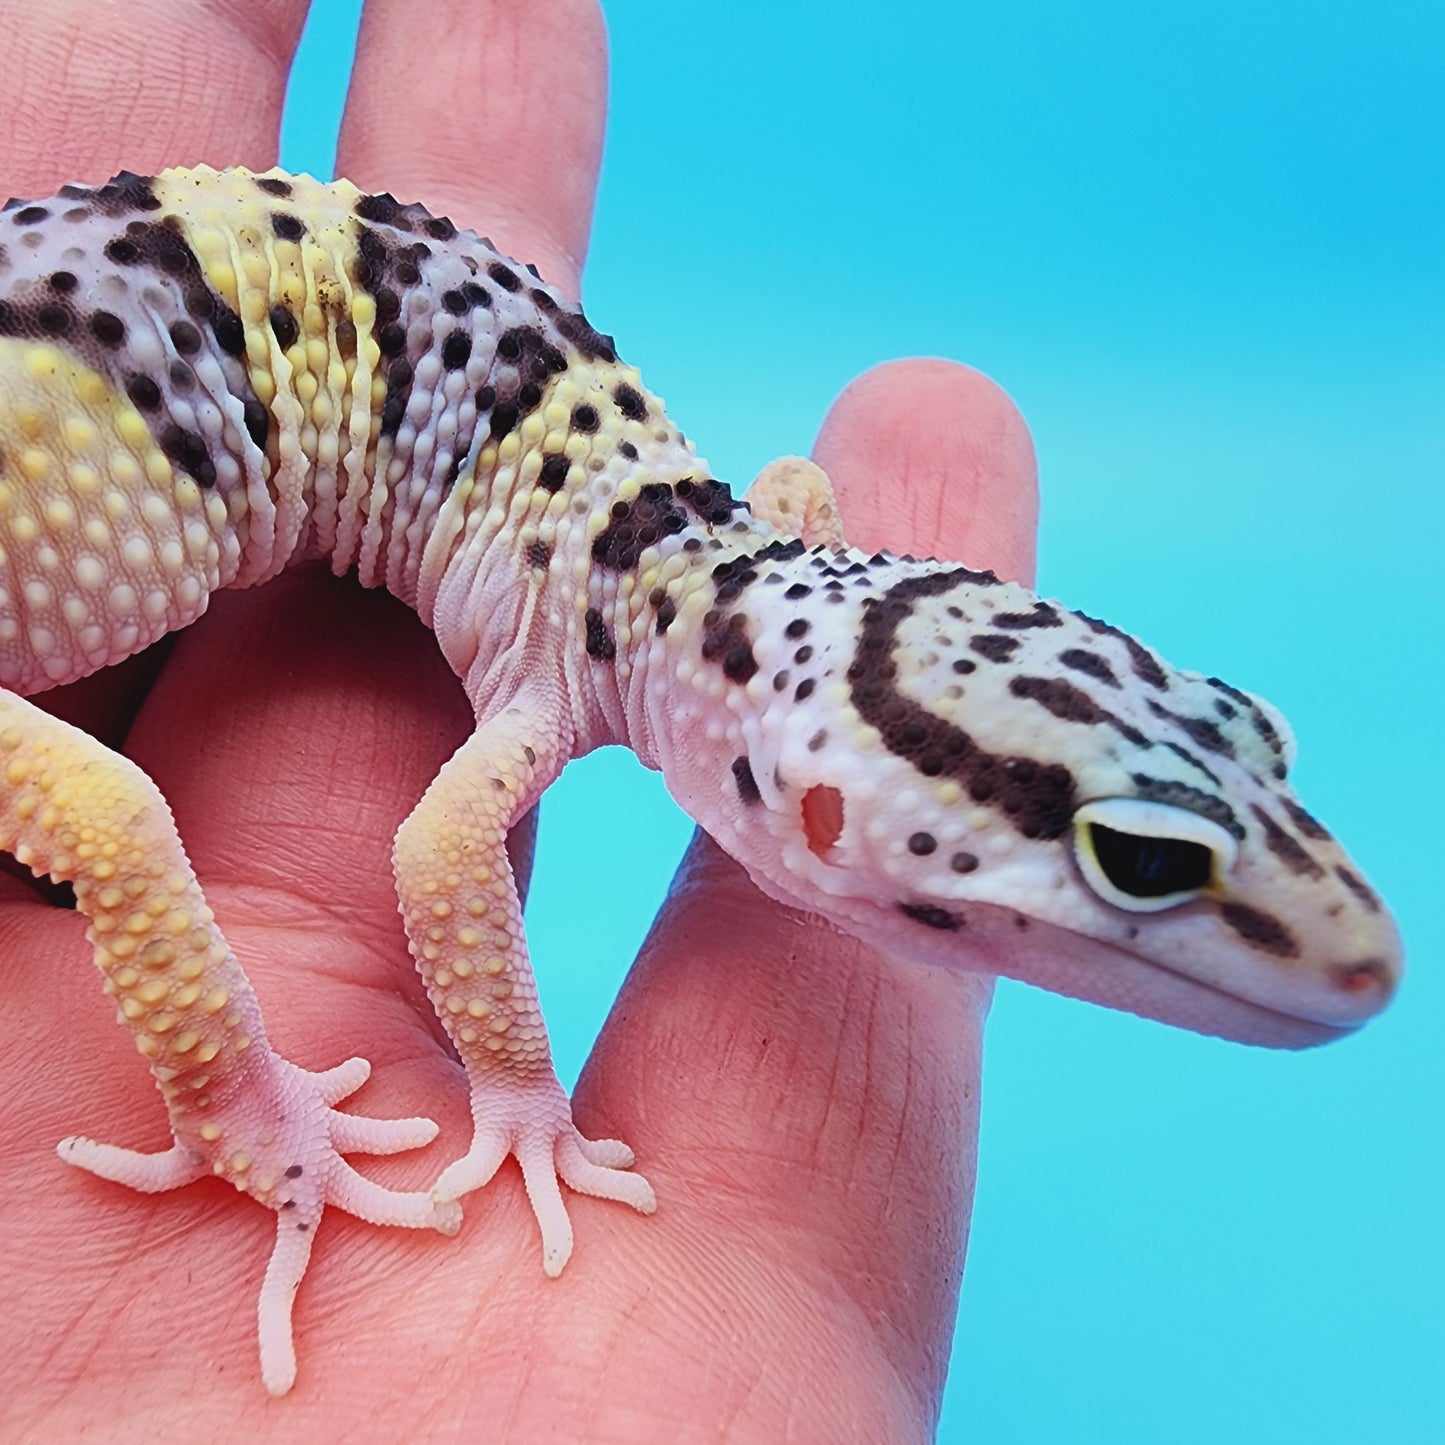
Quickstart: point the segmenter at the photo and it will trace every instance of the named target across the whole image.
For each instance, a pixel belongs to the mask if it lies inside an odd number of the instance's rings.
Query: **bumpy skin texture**
[[[219,1173],[278,1211],[278,1243],[261,1300],[262,1377],[279,1394],[294,1378],[289,1306],[325,1202],[375,1221],[455,1230],[458,1201],[516,1153],[542,1230],[544,1268],[561,1271],[572,1241],[558,1182],[650,1212],[655,1202],[624,1144],[579,1135],[551,1064],[504,841],[569,758],[608,741],[628,744],[773,896],[825,915],[862,939],[927,962],[957,963],[959,937],[994,970],[1229,1037],[1286,1045],[1313,1042],[1355,1025],[1384,1005],[1399,972],[1399,939],[1377,899],[1285,782],[1292,743],[1273,710],[1224,683],[1176,671],[1117,630],[968,567],[844,551],[825,477],[796,466],[761,479],[754,516],[714,479],[607,337],[534,273],[420,207],[303,177],[198,170],[131,176],[8,207],[0,224],[0,620],[2,844],[34,870],[73,881],[108,989],[167,1097],[176,1145],[152,1158],[78,1139],[61,1146],[70,1161],[145,1190]],[[309,1076],[270,1050],[250,987],[206,908],[161,798],[136,770],[15,696],[86,675],[194,619],[219,587],[253,585],[314,557],[394,592],[432,626],[479,723],[398,834],[394,862],[412,955],[471,1082],[475,1139],[427,1195],[382,1191],[347,1168],[343,1151],[407,1149],[432,1137],[428,1120],[363,1121],[330,1108],[366,1077],[361,1061]]]

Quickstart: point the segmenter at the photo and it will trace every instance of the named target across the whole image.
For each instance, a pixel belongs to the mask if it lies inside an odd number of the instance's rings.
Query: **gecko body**
[[[0,844],[37,872],[72,881],[108,991],[164,1093],[176,1142],[156,1157],[77,1137],[60,1146],[69,1161],[143,1190],[219,1173],[277,1212],[277,1241],[259,1309],[263,1381],[278,1394],[295,1378],[289,1308],[327,1202],[381,1223],[454,1231],[460,1198],[517,1155],[540,1223],[547,1272],[563,1267],[572,1239],[558,1182],[649,1211],[654,1199],[624,1144],[580,1136],[552,1068],[504,839],[569,759],[607,742],[629,745],[765,890],[889,950],[931,962],[972,964],[1230,1038],[1296,1046],[1345,1033],[1384,1006],[1400,972],[1400,941],[1378,898],[1288,786],[1293,741],[1273,708],[1219,680],[1175,670],[1127,634],[980,570],[848,549],[827,523],[787,535],[788,506],[758,489],[755,515],[718,482],[603,332],[533,271],[420,207],[299,176],[199,169],[78,186],[0,214]],[[128,656],[202,613],[211,594],[317,558],[396,594],[431,626],[479,721],[398,832],[394,863],[412,956],[470,1077],[473,1143],[427,1193],[388,1192],[349,1169],[342,1153],[412,1148],[435,1134],[429,1120],[368,1120],[333,1108],[367,1076],[360,1059],[314,1075],[274,1054],[252,989],[209,910],[158,791],[135,767],[23,699]]]

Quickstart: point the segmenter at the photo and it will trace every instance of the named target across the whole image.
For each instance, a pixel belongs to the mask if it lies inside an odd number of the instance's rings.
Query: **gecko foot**
[[[328,1203],[371,1223],[456,1233],[460,1225],[460,1205],[428,1193],[387,1190],[356,1172],[341,1156],[349,1151],[386,1155],[422,1146],[434,1139],[439,1127],[429,1118],[377,1119],[337,1112],[332,1106],[356,1091],[369,1076],[370,1064],[356,1057],[328,1071],[313,1074],[261,1047],[250,1061],[242,1084],[224,1104],[209,1105],[192,1098],[183,1113],[176,1106],[178,1090],[168,1089],[177,1141],[168,1149],[152,1155],[75,1136],[59,1143],[60,1159],[101,1177],[144,1192],[166,1191],[210,1174],[219,1175],[277,1212],[277,1240],[259,1293],[258,1328],[263,1385],[273,1395],[284,1395],[294,1383],[296,1368],[291,1310],[323,1211]]]
[[[431,1197],[441,1206],[487,1184],[508,1155],[515,1155],[522,1169],[525,1187],[542,1235],[544,1273],[551,1278],[559,1275],[573,1252],[573,1232],[558,1180],[577,1192],[624,1203],[646,1215],[656,1211],[656,1195],[644,1177],[629,1170],[635,1159],[632,1150],[619,1140],[591,1140],[582,1135],[573,1123],[570,1103],[555,1075],[527,1086],[499,1085],[489,1080],[474,1086],[472,1101],[475,1135],[467,1153],[447,1167],[434,1186]]]

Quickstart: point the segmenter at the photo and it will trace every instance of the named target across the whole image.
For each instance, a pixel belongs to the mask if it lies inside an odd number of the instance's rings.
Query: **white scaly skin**
[[[175,1143],[157,1156],[77,1137],[60,1146],[67,1161],[143,1191],[168,1189],[213,1172],[277,1212],[277,1242],[258,1311],[263,1382],[283,1394],[295,1377],[290,1310],[325,1205],[377,1222],[455,1231],[459,1199],[516,1155],[540,1226],[544,1269],[560,1272],[573,1245],[560,1182],[648,1213],[655,1203],[625,1144],[580,1136],[553,1068],[504,842],[570,757],[606,742],[627,743],[766,891],[899,954],[978,966],[1232,1038],[1293,1045],[1335,1036],[1384,1006],[1400,972],[1400,944],[1387,913],[1284,782],[1292,744],[1274,712],[1226,685],[1171,670],[1130,638],[966,567],[807,548],[733,502],[627,365],[573,304],[481,240],[414,206],[301,177],[200,170],[74,188],[0,212],[0,844],[37,872],[72,881],[107,989],[163,1092]],[[201,614],[216,589],[261,583],[292,563],[319,556],[414,605],[466,686],[478,725],[397,833],[394,864],[408,944],[470,1081],[475,1136],[427,1194],[389,1192],[356,1175],[341,1155],[416,1147],[436,1132],[429,1120],[367,1120],[332,1108],[366,1078],[362,1059],[313,1075],[274,1054],[256,1000],[191,871],[163,798],[138,770],[22,697],[109,665]],[[758,506],[777,522],[800,516],[808,541],[840,541],[824,482],[773,478]]]

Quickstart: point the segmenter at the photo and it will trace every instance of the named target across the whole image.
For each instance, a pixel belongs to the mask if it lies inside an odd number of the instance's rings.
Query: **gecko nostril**
[[[1387,991],[1393,987],[1395,973],[1384,960],[1371,958],[1347,965],[1337,965],[1333,971],[1336,984],[1343,992],[1359,995],[1375,989]]]

